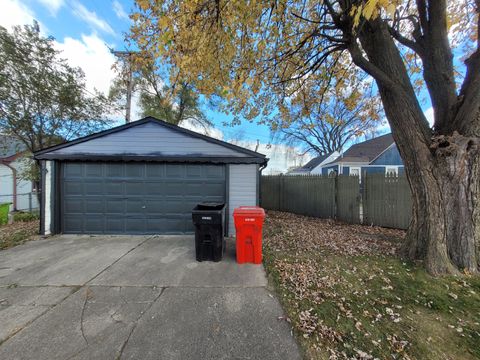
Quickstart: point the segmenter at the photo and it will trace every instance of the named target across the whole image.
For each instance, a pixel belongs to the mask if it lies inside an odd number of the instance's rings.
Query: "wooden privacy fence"
[[[410,223],[412,203],[410,188],[406,176],[386,176],[382,174],[372,174],[365,177],[363,194],[364,214],[364,224],[381,226],[394,228],[407,229]]]
[[[277,176],[262,176],[261,183],[261,204],[265,209],[282,211],[322,218],[333,218],[350,223],[356,224],[360,223],[395,228],[406,229],[409,225],[411,213],[411,193],[405,176],[386,176],[382,174],[366,174],[361,178],[364,183],[360,184],[358,177],[341,175],[336,177],[319,175]]]
[[[264,208],[274,210],[290,212],[303,215],[324,218],[331,218],[335,217],[335,178],[319,176],[262,176],[261,185],[261,203]]]

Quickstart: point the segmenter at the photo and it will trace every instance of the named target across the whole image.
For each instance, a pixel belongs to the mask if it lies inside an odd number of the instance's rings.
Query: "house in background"
[[[21,179],[21,175],[26,165],[24,158],[26,154],[26,146],[12,137],[4,135],[0,135],[0,203],[11,203],[14,210],[23,210],[38,209],[38,198],[34,190],[34,185],[33,181]]]
[[[404,166],[396,145],[391,134],[388,134],[353,145],[348,150],[333,161],[323,166],[322,171],[322,175],[329,175],[333,173],[358,176],[361,178],[362,174],[369,173],[380,173],[396,175],[400,174],[404,172]]]
[[[333,161],[341,155],[338,151],[334,151],[334,152],[316,157],[312,159],[304,165],[300,167],[294,169],[288,172],[287,175],[302,175],[313,174],[322,175],[322,168],[327,164]]]

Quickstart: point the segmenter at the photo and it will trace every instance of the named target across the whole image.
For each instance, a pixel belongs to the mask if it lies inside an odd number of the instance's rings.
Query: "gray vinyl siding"
[[[229,236],[235,236],[235,227],[233,217],[233,212],[236,207],[243,206],[256,206],[258,202],[258,187],[257,180],[258,166],[255,164],[240,164],[236,165],[232,164],[229,167],[229,214]]]
[[[114,133],[52,151],[51,154],[64,155],[74,154],[95,155],[111,155],[168,156],[203,156],[248,157],[248,155],[227,147],[204,140],[205,139],[196,138],[168,128],[159,124],[151,123],[144,123],[146,124],[136,126]]]

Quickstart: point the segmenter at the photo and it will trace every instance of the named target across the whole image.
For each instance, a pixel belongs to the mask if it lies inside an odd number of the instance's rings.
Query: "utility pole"
[[[127,67],[127,86],[126,105],[126,109],[125,120],[127,124],[131,121],[131,103],[133,88],[133,78],[132,59],[133,55],[138,52],[132,51],[115,51],[111,49],[112,54],[118,58],[123,60]]]

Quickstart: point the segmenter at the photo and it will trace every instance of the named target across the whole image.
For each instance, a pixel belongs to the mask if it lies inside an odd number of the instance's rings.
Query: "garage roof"
[[[64,160],[81,160],[140,161],[200,162],[221,163],[255,163],[262,164],[267,162],[265,155],[222,141],[176,126],[152,117],[146,118],[58,145],[41,150],[35,153],[35,159]]]

